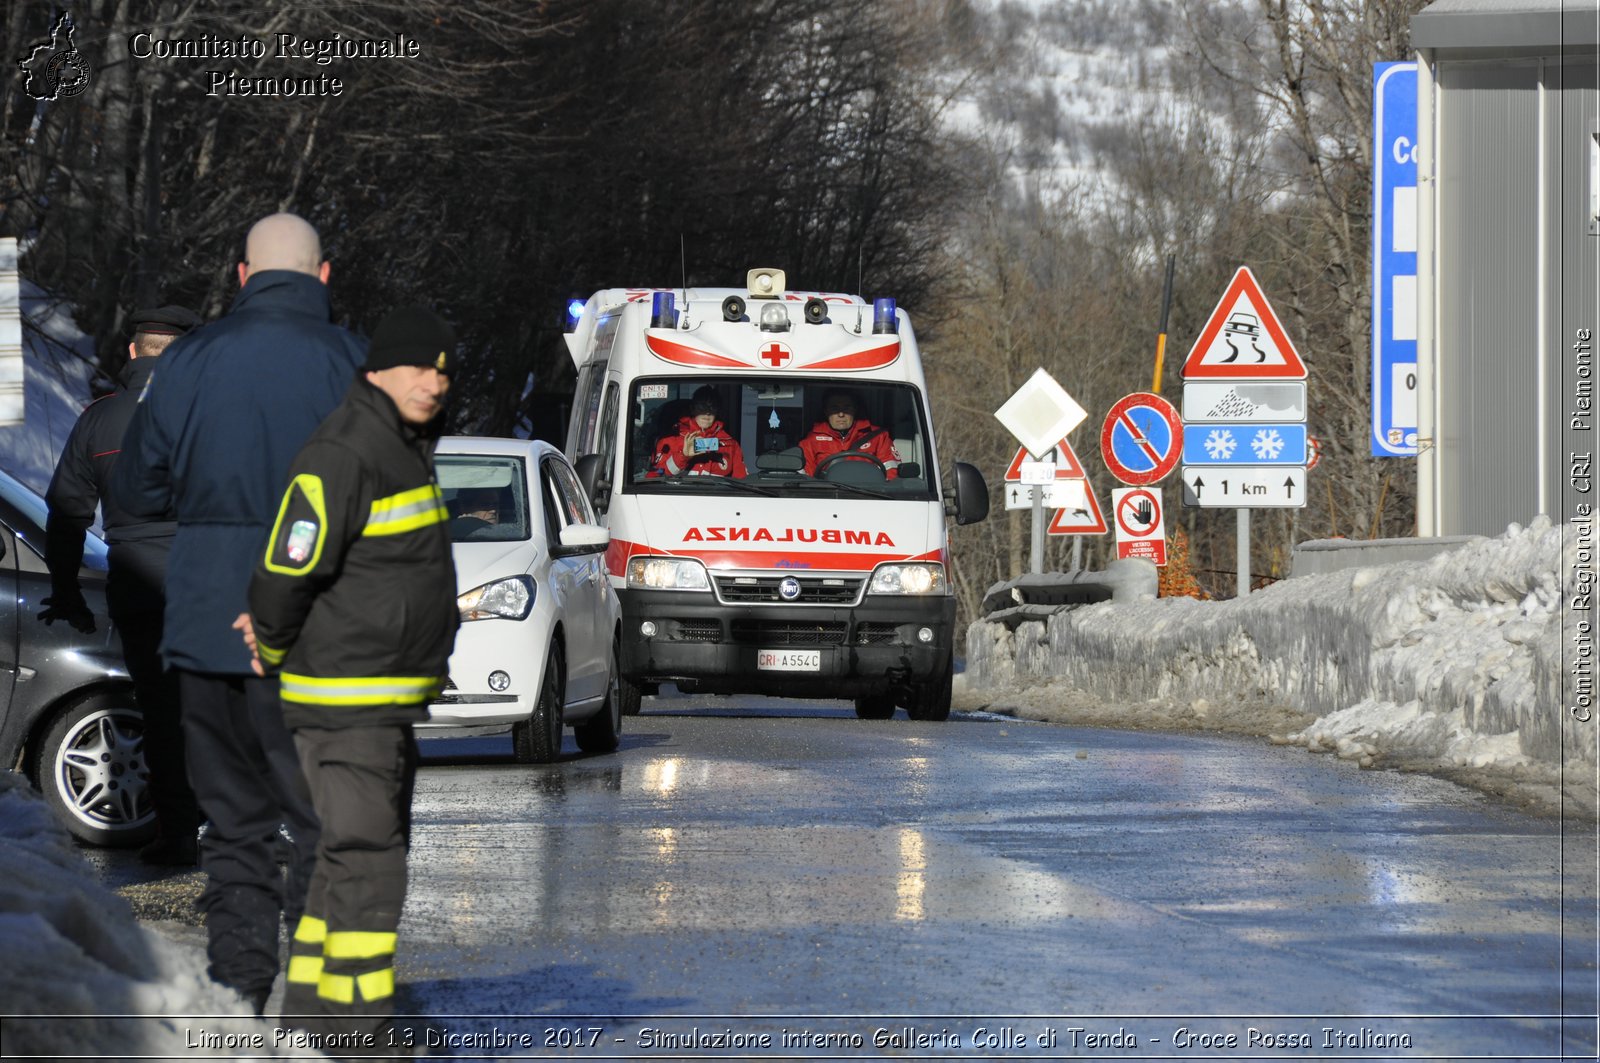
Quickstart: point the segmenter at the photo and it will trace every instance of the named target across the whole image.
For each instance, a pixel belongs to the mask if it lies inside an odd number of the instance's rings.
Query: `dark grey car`
[[[143,725],[124,666],[119,641],[105,612],[106,546],[96,535],[88,535],[81,579],[84,595],[96,617],[96,631],[85,635],[64,622],[47,625],[39,620],[40,600],[50,594],[50,579],[44,560],[45,503],[37,494],[9,475],[0,472],[0,678],[0,764],[26,774],[75,836],[95,845],[128,846],[143,844],[156,833],[143,748]]]

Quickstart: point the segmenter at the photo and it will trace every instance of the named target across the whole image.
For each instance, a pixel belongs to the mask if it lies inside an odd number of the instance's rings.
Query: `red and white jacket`
[[[848,450],[857,450],[882,462],[888,480],[896,479],[900,459],[887,432],[863,418],[855,421],[847,432],[841,436],[825,420],[817,423],[799,445],[805,458],[804,473],[814,476],[822,462],[830,456]]]
[[[707,429],[700,429],[692,416],[679,419],[677,433],[662,438],[656,445],[650,476],[691,475],[713,475],[746,478],[747,472],[740,445],[729,435],[720,421],[714,421]],[[685,448],[688,435],[698,431],[701,438],[714,438],[718,444],[718,449],[695,454],[687,454]]]

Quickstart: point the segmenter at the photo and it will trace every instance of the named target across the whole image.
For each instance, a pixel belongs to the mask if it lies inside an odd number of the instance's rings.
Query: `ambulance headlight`
[[[531,610],[536,595],[535,584],[527,575],[520,575],[482,585],[458,596],[457,602],[462,622],[500,618],[516,620],[524,619]]]
[[[766,303],[762,308],[760,315],[760,329],[764,331],[787,331],[791,327],[787,309],[784,303]]]
[[[868,588],[868,594],[929,595],[946,593],[946,584],[943,566],[937,563],[903,563],[880,565],[875,569]]]
[[[629,560],[627,574],[627,585],[632,588],[691,591],[707,591],[711,589],[707,572],[703,564],[697,560],[659,557],[643,557]]]

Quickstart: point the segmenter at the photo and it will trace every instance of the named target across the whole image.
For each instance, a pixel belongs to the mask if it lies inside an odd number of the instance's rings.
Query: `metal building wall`
[[[1526,522],[1539,510],[1538,465],[1541,418],[1538,368],[1539,66],[1536,62],[1462,62],[1439,63],[1438,212],[1438,431],[1441,534],[1501,534],[1511,521]]]
[[[1590,232],[1591,150],[1597,125],[1597,91],[1600,87],[1600,70],[1592,53],[1561,63],[1552,58],[1545,68],[1547,247],[1549,278],[1548,390],[1549,396],[1547,497],[1555,516],[1574,513],[1581,496],[1592,502],[1592,493],[1581,492],[1572,480],[1575,455],[1600,451],[1594,436],[1600,432],[1600,415],[1579,418],[1589,429],[1573,431],[1572,427],[1581,383],[1592,396],[1600,336],[1595,336],[1580,350],[1579,330],[1600,331],[1600,279],[1597,275],[1600,235]]]

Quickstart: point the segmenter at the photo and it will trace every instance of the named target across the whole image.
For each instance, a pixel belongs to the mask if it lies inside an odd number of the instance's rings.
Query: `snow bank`
[[[1050,695],[1028,689],[1047,679],[1051,693],[1081,705],[1085,698],[1100,702],[1101,723],[1119,716],[1130,726],[1149,726],[1152,700],[1169,720],[1188,714],[1190,724],[1229,728],[1229,714],[1259,720],[1262,707],[1309,714],[1276,739],[1360,761],[1433,769],[1485,769],[1545,783],[1566,771],[1592,781],[1596,760],[1596,726],[1575,721],[1563,705],[1563,576],[1577,569],[1577,538],[1541,516],[1527,530],[1514,525],[1502,537],[1475,540],[1427,561],[1350,569],[1286,580],[1244,599],[1208,603],[1184,598],[1097,604],[1068,609],[1011,630],[983,621],[969,627],[963,705],[979,698],[1002,710],[1022,696],[1039,710]]]
[[[77,1055],[97,1057],[113,1044],[124,1058],[239,1057],[236,1049],[188,1046],[203,1035],[264,1038],[266,1046],[249,1050],[252,1056],[292,1055],[291,1049],[274,1050],[272,1026],[255,1017],[237,996],[208,979],[203,955],[138,925],[126,901],[102,885],[37,792],[19,774],[0,772],[0,868],[0,939],[6,954],[0,969],[0,1000],[5,1001],[5,1054],[46,1058]]]

